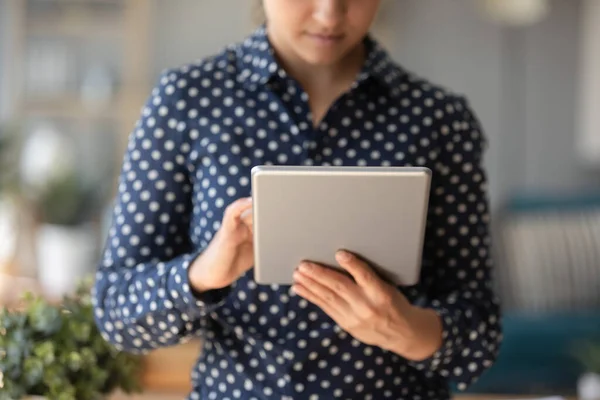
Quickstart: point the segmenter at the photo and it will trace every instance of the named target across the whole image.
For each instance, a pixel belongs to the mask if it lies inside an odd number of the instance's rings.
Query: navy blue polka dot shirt
[[[188,399],[448,399],[452,380],[463,390],[494,362],[501,340],[500,307],[492,289],[488,206],[482,158],[485,142],[478,122],[464,98],[436,86],[397,65],[373,38],[366,36],[367,58],[352,87],[336,100],[317,127],[313,125],[306,92],[278,63],[263,26],[242,41],[198,62],[165,71],[150,96],[129,139],[119,183],[112,224],[98,271],[93,296],[96,321],[104,337],[119,349],[140,353],[201,337],[202,349],[192,373],[193,390]],[[399,288],[410,301],[435,310],[443,322],[443,345],[431,358],[416,362],[377,347],[366,345],[347,334],[316,306],[294,294],[288,286],[258,286],[251,270],[228,288],[196,294],[190,290],[186,269],[215,236],[227,204],[250,194],[250,169],[258,164],[377,166],[428,166],[433,172],[421,281],[415,286]]]

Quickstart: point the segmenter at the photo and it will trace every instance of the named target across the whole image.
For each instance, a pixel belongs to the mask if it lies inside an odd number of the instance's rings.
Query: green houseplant
[[[73,291],[78,280],[92,272],[100,251],[99,218],[105,204],[109,177],[104,173],[111,168],[100,166],[93,168],[89,166],[95,162],[88,161],[78,151],[81,145],[52,124],[42,124],[29,134],[22,147],[19,172],[20,179],[19,186],[23,200],[32,219],[31,246],[34,251],[35,258],[33,270],[44,295],[51,298],[58,298]]]
[[[582,366],[586,371],[591,373],[600,374],[600,340],[590,340],[579,344],[575,353],[578,360]]]
[[[42,223],[58,226],[71,227],[76,227],[81,225],[94,218],[94,214],[100,206],[101,197],[99,188],[95,187],[95,183],[86,183],[78,176],[76,171],[68,171],[68,172],[52,179],[43,186],[39,191],[35,200],[37,211],[37,216]]]
[[[17,180],[16,176],[17,172],[16,163],[17,165],[17,153],[16,149],[18,148],[17,129],[14,127],[6,125],[0,125],[0,196],[5,194],[9,191],[14,191]]]
[[[584,341],[579,341],[574,347],[574,355],[577,362],[580,365],[583,372],[579,378],[577,384],[577,395],[580,400],[596,400],[600,399],[600,340],[596,339],[589,339]]]
[[[16,311],[0,310],[0,400],[17,400],[27,396],[41,396],[51,400],[102,399],[112,392],[119,389],[126,393],[139,392],[142,362],[139,356],[118,351],[102,338],[95,325],[90,296],[90,281],[83,282],[73,295],[65,296],[63,301],[58,305],[49,303],[42,298],[29,294],[25,296],[23,306]]]

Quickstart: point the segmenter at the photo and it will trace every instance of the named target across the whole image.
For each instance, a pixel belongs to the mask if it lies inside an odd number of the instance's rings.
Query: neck
[[[366,51],[365,47],[362,43],[334,64],[320,65],[309,64],[296,55],[279,47],[275,41],[273,45],[276,51],[276,56],[288,74],[298,81],[307,91],[318,90],[327,90],[327,88],[336,87],[353,82],[360,71],[364,62]]]

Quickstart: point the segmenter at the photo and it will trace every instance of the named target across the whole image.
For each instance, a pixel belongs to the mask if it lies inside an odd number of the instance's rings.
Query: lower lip
[[[315,35],[309,35],[310,38],[318,44],[322,46],[331,46],[336,44],[340,42],[342,38],[340,37],[334,37]]]

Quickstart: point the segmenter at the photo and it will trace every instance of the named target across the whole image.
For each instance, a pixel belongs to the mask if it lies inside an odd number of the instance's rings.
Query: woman
[[[141,352],[178,343],[202,335],[202,353],[192,373],[194,390],[189,399],[335,399],[448,399],[451,379],[463,390],[494,362],[501,339],[498,304],[492,291],[485,175],[480,163],[484,141],[479,125],[463,98],[447,92],[397,66],[368,33],[381,1],[369,0],[263,0],[267,23],[244,41],[198,63],[166,71],[148,101],[130,140],[124,163],[112,227],[94,291],[96,320],[106,339],[122,350]],[[355,165],[420,165],[432,168],[434,175],[421,282],[417,286],[396,288],[380,280],[371,269],[349,253],[337,254],[339,262],[355,279],[312,264],[299,266],[293,287],[257,286],[252,278],[252,229],[249,172],[256,164]]]

